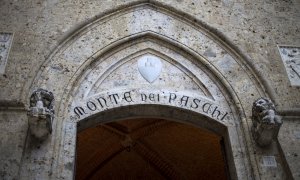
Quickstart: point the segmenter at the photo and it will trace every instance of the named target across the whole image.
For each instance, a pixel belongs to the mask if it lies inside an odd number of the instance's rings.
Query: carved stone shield
[[[162,64],[161,60],[157,57],[152,55],[143,55],[138,61],[138,68],[140,73],[143,77],[146,80],[150,83],[154,82],[159,76],[162,68]]]

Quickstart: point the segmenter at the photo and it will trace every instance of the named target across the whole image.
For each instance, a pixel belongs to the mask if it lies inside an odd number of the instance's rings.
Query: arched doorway
[[[51,166],[46,165],[43,171],[38,171],[42,177],[57,179],[71,179],[74,175],[77,132],[103,123],[131,118],[160,118],[192,124],[214,132],[224,138],[225,152],[231,179],[260,179],[259,161],[261,157],[257,155],[262,151],[253,144],[250,129],[252,125],[251,116],[251,102],[262,96],[267,96],[265,90],[256,75],[244,60],[243,55],[232,46],[211,31],[206,25],[193,21],[182,13],[151,3],[142,3],[131,7],[124,7],[107,16],[102,17],[83,27],[67,39],[53,53],[45,63],[45,67],[36,76],[31,88],[41,87],[52,91],[56,97],[55,106],[56,118],[53,124],[53,131],[51,137],[44,143],[43,150],[29,151],[33,159],[45,159]],[[150,55],[155,59],[159,58],[162,65],[159,76],[154,83],[144,78],[139,68],[139,60]],[[124,28],[117,28],[123,31],[114,31],[114,24],[124,25]],[[24,174],[27,174],[26,168],[32,163],[24,160]],[[60,70],[54,67],[66,64],[67,69]],[[123,111],[117,111],[118,108],[127,108]]]
[[[146,118],[138,118],[112,122],[85,129],[77,134],[77,143],[76,180],[91,179],[209,179],[211,180],[216,179],[220,180],[224,179],[228,179],[226,167],[226,162],[224,153],[223,140],[222,136],[216,134],[204,129],[190,125],[162,119]]]

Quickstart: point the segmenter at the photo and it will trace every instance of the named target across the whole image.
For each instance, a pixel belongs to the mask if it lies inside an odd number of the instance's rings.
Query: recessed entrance
[[[223,151],[222,137],[204,129],[181,123],[160,119],[135,119],[111,122],[94,127],[88,128],[78,133],[77,144],[76,180],[87,179],[219,179],[217,180],[227,179],[227,174],[225,158]]]

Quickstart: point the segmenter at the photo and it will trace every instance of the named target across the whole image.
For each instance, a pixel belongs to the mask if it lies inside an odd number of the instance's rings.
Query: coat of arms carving
[[[161,72],[162,68],[162,64],[161,60],[157,57],[152,55],[143,55],[138,61],[138,69],[143,78],[149,82],[149,83],[153,83],[159,76]]]

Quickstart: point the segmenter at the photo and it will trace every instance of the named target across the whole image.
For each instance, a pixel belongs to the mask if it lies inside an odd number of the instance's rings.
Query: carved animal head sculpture
[[[32,93],[30,100],[30,107],[36,107],[42,105],[46,108],[49,109],[53,109],[54,96],[53,96],[52,92],[47,91],[47,90],[42,89],[38,89]]]
[[[54,97],[52,93],[46,90],[42,89],[37,89],[37,90],[33,92],[30,98],[30,107],[28,113],[29,126],[31,134],[35,136],[37,138],[42,139],[52,132],[52,123],[54,116],[54,111],[53,107],[54,101]]]
[[[266,146],[270,144],[271,144],[272,140],[276,138],[278,134],[281,123],[282,125],[281,117],[277,115],[275,107],[271,100],[267,98],[260,98],[253,103],[252,111],[252,115],[253,125],[252,130],[253,136],[256,142],[261,146]]]

